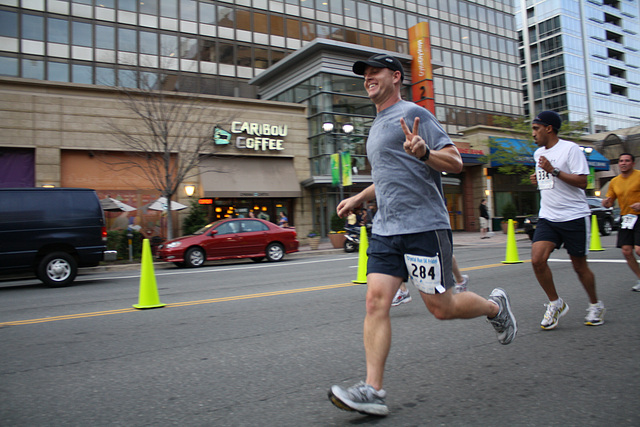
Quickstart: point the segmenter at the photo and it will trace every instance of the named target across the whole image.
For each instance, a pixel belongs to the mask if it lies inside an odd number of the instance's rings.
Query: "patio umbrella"
[[[148,204],[143,207],[146,209],[161,211],[166,211],[168,206],[167,205],[167,199],[164,197],[160,197],[153,202]],[[189,207],[175,201],[171,201],[171,210],[175,211],[185,209]]]
[[[101,200],[100,201],[101,206],[104,211],[118,212],[120,211],[129,212],[137,209],[120,201],[109,197]]]

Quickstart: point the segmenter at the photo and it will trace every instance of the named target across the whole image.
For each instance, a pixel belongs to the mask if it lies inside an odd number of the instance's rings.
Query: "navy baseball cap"
[[[378,68],[387,68],[393,71],[401,71],[401,79],[404,80],[404,70],[400,61],[396,58],[390,55],[384,54],[376,54],[364,61],[358,61],[354,63],[352,69],[355,74],[360,75],[364,75],[365,70],[367,66]]]
[[[552,126],[556,133],[558,132],[562,124],[562,120],[559,114],[554,111],[543,111],[536,116],[532,122],[532,123],[536,124],[540,124],[544,126]]]

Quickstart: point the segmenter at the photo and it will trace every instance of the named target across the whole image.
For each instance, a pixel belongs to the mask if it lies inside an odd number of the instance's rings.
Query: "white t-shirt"
[[[554,168],[558,168],[562,172],[581,175],[589,175],[589,169],[586,157],[577,144],[564,140],[559,140],[550,150],[543,147],[538,148],[534,154],[536,165],[536,175],[541,196],[541,205],[539,213],[539,217],[550,221],[559,222],[569,221],[590,215],[590,209],[586,199],[586,195],[583,189],[570,185],[540,168],[538,162],[541,156],[546,157]]]

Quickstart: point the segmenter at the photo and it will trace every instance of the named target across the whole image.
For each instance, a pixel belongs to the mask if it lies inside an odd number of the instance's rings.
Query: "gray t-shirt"
[[[450,223],[442,188],[440,172],[434,170],[415,157],[406,153],[403,148],[405,138],[400,121],[401,116],[412,130],[415,117],[420,117],[419,133],[431,150],[439,150],[448,145],[453,145],[451,140],[435,118],[428,110],[411,102],[401,101],[379,112],[370,130],[367,142],[367,156],[371,165],[378,209],[373,225],[373,233],[385,236],[415,233],[441,229],[450,229]]]

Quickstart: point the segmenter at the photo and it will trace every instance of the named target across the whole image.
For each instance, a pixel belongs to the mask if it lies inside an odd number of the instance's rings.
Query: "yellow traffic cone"
[[[516,241],[515,236],[514,224],[512,219],[508,219],[508,224],[507,243],[506,250],[506,259],[501,263],[513,264],[522,262],[519,259]]]
[[[368,255],[367,257],[368,242],[367,231],[365,226],[361,226],[360,234],[359,253],[358,271],[356,280],[351,281],[354,283],[361,284],[367,284],[367,267]]]
[[[606,250],[602,248],[600,237],[599,229],[596,215],[594,214],[592,217],[591,235],[589,251],[603,251]]]
[[[143,243],[141,266],[140,288],[139,291],[139,303],[133,305],[134,308],[141,309],[159,308],[166,306],[160,302],[158,293],[151,252],[149,240],[144,238]]]

